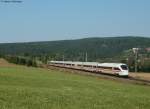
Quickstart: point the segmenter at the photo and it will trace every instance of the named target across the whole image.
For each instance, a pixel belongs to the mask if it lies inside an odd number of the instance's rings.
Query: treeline
[[[119,57],[122,58],[121,62],[124,63],[125,63],[129,66],[129,70],[132,72],[136,71],[135,70],[135,66],[136,67],[138,72],[150,72],[150,51],[148,52],[144,50],[146,49],[142,49],[138,50],[137,57],[135,55],[131,49],[130,50],[123,52],[121,56]],[[137,64],[137,68],[136,66]]]
[[[63,61],[61,60],[70,61],[85,61],[86,57],[86,53],[87,55],[87,60],[93,62],[122,62],[127,63],[129,65],[130,71],[134,71],[134,57],[132,53],[130,52],[125,52],[133,48],[150,48],[150,38],[138,37],[104,37],[102,38],[89,38],[74,40],[53,41],[41,42],[20,43],[12,43],[0,44],[0,55],[5,56],[5,60],[6,59],[10,62],[12,62],[18,64],[30,66],[36,66],[37,62],[38,61],[39,61],[46,64],[48,60],[54,60]],[[150,59],[150,54],[149,52],[149,56],[144,57],[140,57],[142,58],[138,60],[138,71],[150,72],[149,68],[150,68],[149,62],[148,59]],[[145,53],[145,51],[142,52]]]
[[[2,57],[8,61],[8,62],[16,64],[29,66],[36,67],[37,67],[37,64],[36,60],[29,58],[20,56],[16,56],[6,55],[8,56],[4,56]]]
[[[65,60],[80,61],[85,61],[85,56],[86,52],[88,56],[88,61],[97,61],[102,59],[103,58],[111,58],[121,53],[125,50],[127,50],[135,47],[150,47],[150,38],[136,37],[106,37],[102,38],[89,38],[74,40],[53,41],[41,42],[20,43],[14,43],[4,44],[0,44],[0,54],[5,55],[14,55],[36,57],[40,57],[47,56],[51,59],[58,60],[63,60],[63,56]]]
[[[139,61],[137,63],[137,72],[150,72],[150,59],[143,59]],[[134,59],[131,59],[127,60],[123,60],[120,62],[125,63],[128,65],[129,69],[130,72],[134,72],[135,70],[135,60]]]

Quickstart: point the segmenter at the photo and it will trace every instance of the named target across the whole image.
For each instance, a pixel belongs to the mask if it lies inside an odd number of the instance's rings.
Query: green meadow
[[[15,66],[11,67],[0,67],[0,109],[150,109],[150,86],[145,86],[126,83],[121,83],[114,81],[102,79],[95,77],[86,76],[82,75],[67,73],[59,71],[45,69],[37,68],[31,68],[20,66]]]

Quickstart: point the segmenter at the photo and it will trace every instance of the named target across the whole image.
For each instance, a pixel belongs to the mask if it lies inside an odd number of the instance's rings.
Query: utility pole
[[[139,48],[133,48],[133,50],[135,57],[135,72],[137,72],[137,68],[138,64],[137,62],[138,58],[138,52]]]
[[[63,62],[64,61],[64,57],[65,59],[64,54],[62,58],[63,58]]]
[[[87,53],[86,51],[85,62],[87,62],[88,58],[87,60],[88,56],[87,58]]]
[[[62,58],[63,64],[64,62],[65,59],[63,58],[65,58],[63,54]],[[64,63],[63,65],[65,65]]]

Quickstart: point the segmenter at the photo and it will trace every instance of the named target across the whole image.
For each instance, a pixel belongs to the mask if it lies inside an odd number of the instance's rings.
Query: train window
[[[115,67],[114,70],[121,70],[119,68]]]
[[[128,67],[125,65],[121,65],[121,68],[124,70],[128,70]]]
[[[93,67],[89,65],[88,65],[84,65],[84,67]]]
[[[112,69],[112,67],[108,67],[98,66],[98,68],[107,69]]]
[[[81,66],[83,65],[79,65],[77,66]]]

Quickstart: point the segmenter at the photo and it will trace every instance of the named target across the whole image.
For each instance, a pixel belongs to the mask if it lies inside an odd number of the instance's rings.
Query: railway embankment
[[[138,72],[136,73],[130,72],[129,75],[131,77],[144,80],[150,81],[150,73]]]

